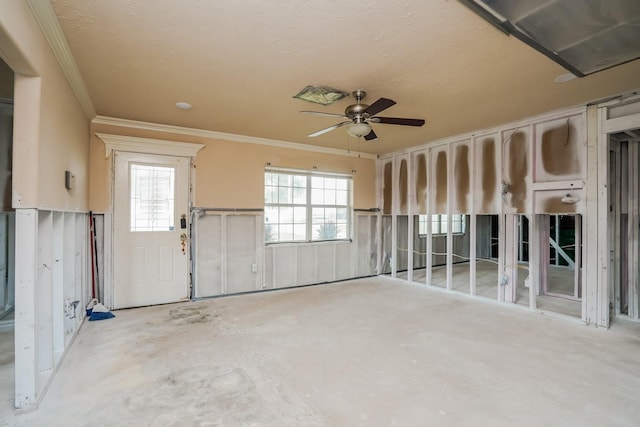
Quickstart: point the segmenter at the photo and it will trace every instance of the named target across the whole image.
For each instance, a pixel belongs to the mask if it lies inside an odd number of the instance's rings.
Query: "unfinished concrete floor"
[[[3,412],[4,425],[31,426],[105,425],[184,426],[598,426],[636,425],[640,416],[640,325],[617,322],[609,331],[519,310],[482,299],[473,299],[380,277],[327,285],[120,311],[115,319],[84,323],[49,391],[36,412],[15,416]]]

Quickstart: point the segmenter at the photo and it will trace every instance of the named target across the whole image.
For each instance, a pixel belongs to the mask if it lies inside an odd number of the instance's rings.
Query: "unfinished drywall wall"
[[[398,182],[399,194],[399,211],[401,215],[406,215],[408,211],[408,167],[406,159],[400,159],[399,172]]]
[[[416,213],[422,214],[426,214],[427,192],[427,172],[426,153],[419,153],[413,158],[416,165],[415,174],[415,181]]]
[[[546,172],[552,175],[558,176],[575,174],[580,171],[577,155],[577,144],[575,136],[575,128],[571,125],[567,118],[567,123],[558,126],[544,131],[542,135],[541,150],[541,165]]]
[[[408,194],[415,195],[408,207],[409,221],[401,202],[391,206],[391,213],[382,217],[383,272],[420,283],[424,277],[427,284],[474,295],[478,294],[504,301],[529,304],[528,291],[524,289],[525,274],[518,271],[518,262],[527,262],[529,233],[526,217],[534,213],[555,214],[581,214],[585,209],[585,178],[586,146],[584,142],[586,131],[586,110],[581,108],[555,113],[471,134],[439,141],[410,150],[384,156],[380,161],[381,173],[389,163],[399,168],[407,158],[407,169],[412,172]],[[391,189],[382,172],[379,185],[384,185],[384,194],[400,194],[404,182],[398,176]],[[464,232],[454,231],[453,224],[461,219],[453,215],[464,215]],[[427,211],[426,224],[420,221],[423,193]],[[507,286],[499,286],[499,278],[507,277]],[[441,228],[437,235],[433,233],[436,228]],[[404,275],[404,268],[412,270]],[[404,253],[413,253],[408,259]]]
[[[432,154],[435,158],[435,174],[434,179],[435,189],[434,187],[435,196],[433,213],[443,214],[447,212],[448,189],[447,154],[445,150],[440,150]]]
[[[309,284],[324,283],[372,275],[377,273],[377,237],[378,218],[376,214],[356,214],[354,221],[354,238],[352,242],[342,241],[330,241],[311,243],[282,244],[270,245],[264,248],[264,289],[276,289]]]
[[[500,209],[499,186],[499,182],[498,178],[500,169],[499,170],[497,156],[498,152],[497,147],[497,136],[481,138],[480,145],[476,150],[477,155],[476,168],[477,173],[476,198],[476,212],[489,214],[498,213]]]
[[[503,160],[505,167],[505,181],[507,185],[506,192],[507,197],[505,199],[507,204],[511,209],[511,213],[524,213],[527,211],[528,189],[528,178],[530,167],[528,151],[528,136],[526,132],[516,130],[505,138],[506,156]]]
[[[88,209],[89,121],[68,82],[38,24],[25,1],[2,1],[0,5],[0,56],[15,73],[14,95],[11,204],[15,211],[15,258],[17,262],[15,272],[15,407],[26,410],[37,405],[80,324],[83,305],[88,302],[86,292],[75,293],[75,277],[68,276],[65,265],[79,266],[80,271],[87,273],[82,261],[87,253],[87,239],[78,237],[86,228],[86,213]],[[80,311],[74,321],[67,321],[67,296],[76,300]],[[69,191],[65,186],[65,173],[68,169],[75,175],[75,187]],[[86,274],[80,274],[77,283],[83,291],[89,282]],[[71,231],[65,228],[67,214],[73,216],[75,228]],[[67,292],[67,286],[74,286],[74,291]]]
[[[398,215],[396,218],[397,229],[396,234],[396,242],[397,254],[395,258],[395,265],[396,271],[401,272],[406,271],[408,267],[409,255],[408,218],[408,216],[404,215]]]
[[[383,204],[382,213],[385,214],[391,214],[393,205],[393,185],[392,172],[393,168],[392,166],[392,162],[386,162],[383,166],[382,191]]]
[[[586,144],[585,119],[583,115],[574,115],[536,124],[535,129],[535,169],[534,182],[548,182],[565,180],[584,179],[586,168]]]
[[[0,321],[13,310],[15,303],[15,253],[13,249],[15,242],[15,214],[12,212],[0,212]]]
[[[584,198],[582,190],[540,190],[535,192],[534,197],[534,213],[563,214],[571,214],[582,210],[584,206]],[[576,198],[576,201],[575,201],[571,198]]]
[[[454,184],[455,193],[454,202],[452,206],[452,213],[466,213],[470,211],[470,202],[469,204],[471,187],[470,178],[470,151],[469,146],[465,143],[463,143],[454,145]]]
[[[193,242],[193,256],[194,296],[198,298],[254,291],[262,289],[262,268],[261,251],[262,241],[256,241],[261,237],[257,229],[262,230],[263,217],[261,212],[234,213],[230,212],[203,211],[194,218],[192,238]]]

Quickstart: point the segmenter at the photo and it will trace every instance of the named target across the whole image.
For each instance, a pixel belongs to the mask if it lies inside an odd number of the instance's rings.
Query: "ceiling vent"
[[[640,58],[640,1],[636,0],[508,0],[459,0],[500,30],[519,39],[561,65],[575,75],[581,77]]]
[[[309,102],[325,105],[329,105],[344,98],[349,93],[328,87],[318,86],[313,86],[309,85],[302,90],[297,94],[292,97]]]

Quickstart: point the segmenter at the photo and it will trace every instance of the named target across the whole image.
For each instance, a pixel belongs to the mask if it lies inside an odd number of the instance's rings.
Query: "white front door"
[[[175,302],[189,298],[188,270],[189,250],[188,237],[189,158],[115,151],[114,216],[114,269],[113,308],[123,308]]]

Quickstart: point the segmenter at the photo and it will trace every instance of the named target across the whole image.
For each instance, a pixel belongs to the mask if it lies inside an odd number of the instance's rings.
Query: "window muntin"
[[[351,196],[352,178],[347,175],[327,174],[312,172],[281,170],[266,170],[265,175],[265,243],[335,240],[344,240],[350,238],[351,224]]]
[[[132,163],[130,167],[130,232],[146,232],[169,231],[174,229],[175,167],[138,164]]]
[[[431,218],[431,231],[432,235],[442,235],[447,234],[449,225],[448,216],[446,215],[420,215],[418,226],[420,235],[423,236],[427,234],[427,228],[429,224],[429,218]],[[466,215],[454,214],[451,217],[452,234],[464,234],[466,230]]]

